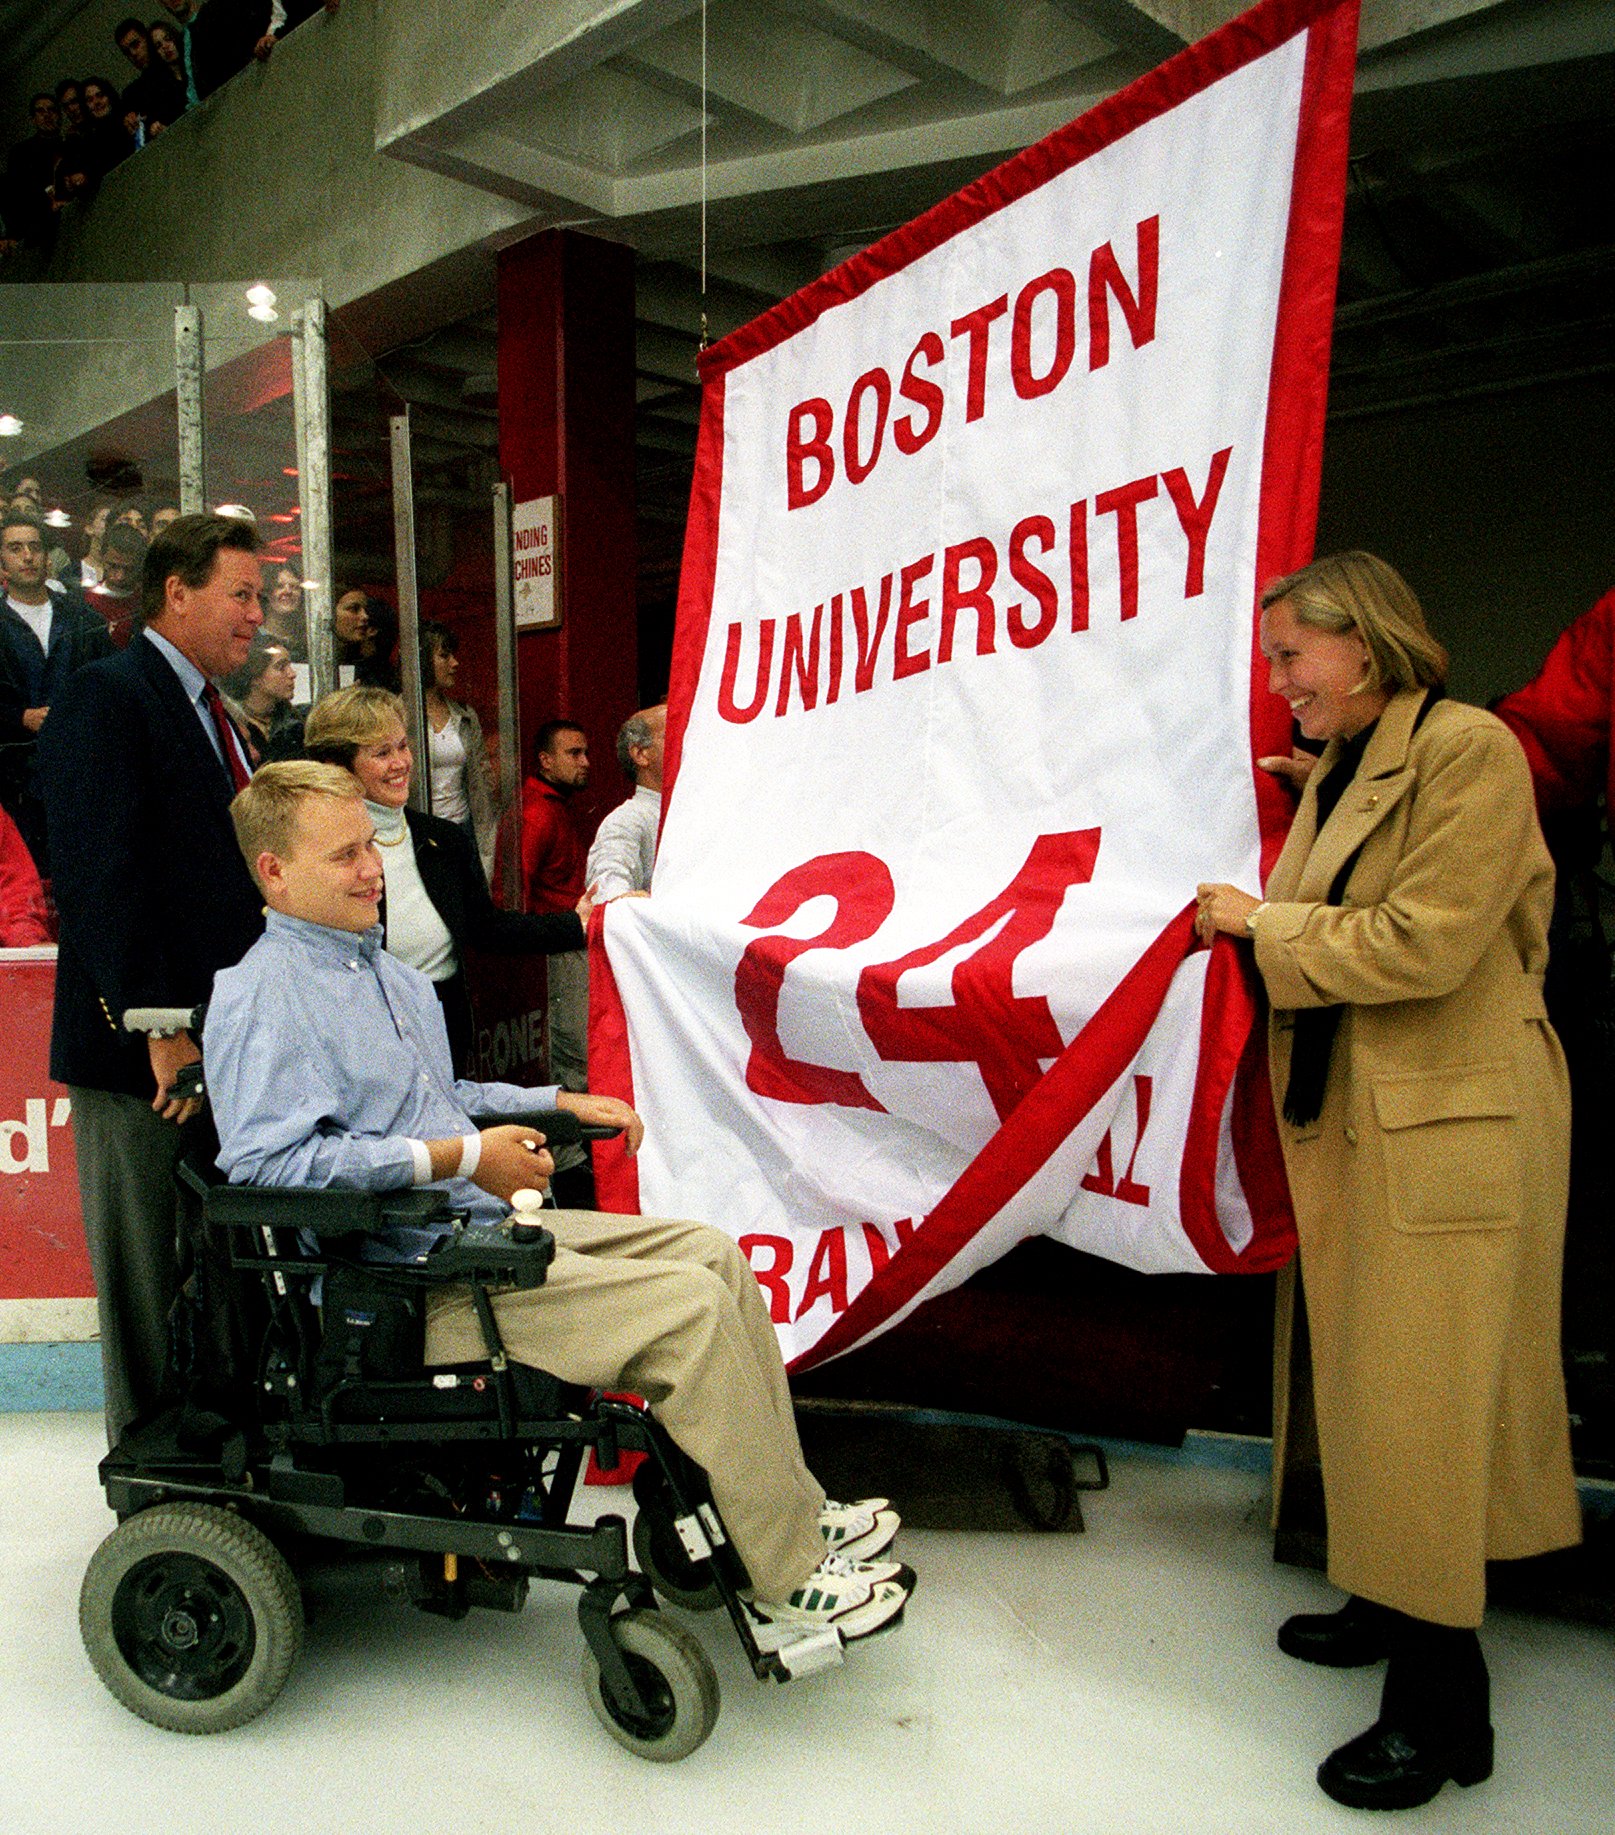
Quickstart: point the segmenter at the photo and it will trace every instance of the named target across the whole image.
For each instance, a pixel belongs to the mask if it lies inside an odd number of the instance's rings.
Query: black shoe
[[[1276,1636],[1279,1649],[1293,1658],[1333,1668],[1361,1667],[1379,1662],[1391,1655],[1391,1616],[1386,1610],[1354,1596],[1336,1613],[1294,1615],[1282,1624]]]
[[[1321,1789],[1334,1800],[1353,1808],[1388,1810],[1412,1807],[1431,1801],[1449,1779],[1464,1787],[1487,1779],[1493,1770],[1493,1733],[1490,1725],[1461,1738],[1416,1734],[1381,1720],[1329,1756],[1316,1774]]]

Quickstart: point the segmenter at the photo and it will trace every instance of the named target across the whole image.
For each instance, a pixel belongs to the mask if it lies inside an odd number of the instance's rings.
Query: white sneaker
[[[867,1498],[846,1504],[827,1500],[819,1515],[819,1523],[829,1553],[865,1562],[889,1548],[900,1527],[900,1517],[885,1498]]]
[[[916,1579],[911,1569],[898,1565],[895,1575],[828,1553],[805,1583],[783,1601],[755,1599],[749,1603],[753,1615],[769,1626],[805,1630],[836,1628],[846,1643],[870,1635],[901,1615]]]

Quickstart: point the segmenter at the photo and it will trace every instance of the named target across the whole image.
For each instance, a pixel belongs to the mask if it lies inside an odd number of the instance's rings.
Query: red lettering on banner
[[[787,509],[804,507],[818,501],[828,490],[834,478],[834,460],[829,441],[834,423],[834,410],[824,398],[811,398],[793,408],[788,418],[786,442]],[[819,470],[815,482],[810,486],[805,479],[806,466],[811,459]],[[813,433],[805,436],[803,424],[812,421]]]
[[[1075,633],[1089,629],[1089,579],[1086,499],[1080,499],[1070,505],[1069,526],[1069,549],[1071,604],[1071,630]]]
[[[997,555],[992,543],[982,537],[948,546],[945,551],[939,611],[940,628],[935,659],[940,664],[952,659],[956,617],[961,609],[974,611],[977,618],[976,654],[995,654],[994,609],[991,590],[997,571]],[[960,567],[966,561],[973,562],[977,570],[976,584],[967,590],[960,582]]]
[[[1138,222],[1136,233],[1137,290],[1128,284],[1109,241],[1094,251],[1090,259],[1088,283],[1089,328],[1090,336],[1089,371],[1104,367],[1110,358],[1110,327],[1109,300],[1113,295],[1121,309],[1135,350],[1155,339],[1159,281],[1160,220],[1158,215]]]
[[[1064,1044],[1045,997],[1016,995],[1012,986],[1016,961],[1023,951],[1049,934],[1068,888],[1091,881],[1102,831],[1092,828],[1037,838],[1020,870],[1001,894],[946,935],[893,961],[866,967],[859,976],[857,998],[863,1027],[883,1060],[919,1062],[975,1062],[1000,1118],[1007,1116],[1042,1074],[1041,1060],[1058,1056]],[[903,975],[983,937],[987,939],[951,971],[951,1005],[899,1006],[898,984]]]
[[[839,1226],[822,1230],[810,1267],[802,1297],[796,1308],[796,1318],[801,1319],[822,1295],[829,1298],[832,1311],[838,1314],[846,1310],[848,1303],[848,1268],[845,1230]]]
[[[1174,467],[1162,475],[1187,541],[1189,551],[1185,579],[1185,599],[1201,595],[1204,589],[1205,553],[1210,523],[1216,507],[1233,448],[1225,447],[1213,455],[1203,495],[1197,502],[1185,471]]]
[[[1152,1102],[1153,1078],[1146,1075],[1134,1075],[1136,1110],[1135,1138],[1126,1169],[1120,1181],[1115,1180],[1113,1165],[1112,1131],[1108,1128],[1096,1152],[1094,1169],[1080,1180],[1081,1189],[1147,1209],[1150,1202],[1150,1188],[1136,1181],[1133,1176],[1138,1154],[1148,1123]]]
[[[1008,295],[1004,295],[953,321],[950,330],[953,338],[968,337],[968,376],[965,419],[969,422],[981,419],[985,411],[986,375],[991,325],[1008,311]]]
[[[776,718],[788,711],[793,674],[804,710],[810,710],[817,704],[822,606],[816,606],[813,612],[809,638],[804,648],[801,614],[793,613],[787,616],[781,662],[778,698],[775,710]]]
[[[1003,604],[1004,628],[1016,649],[1029,650],[1048,640],[1059,624],[1060,597],[1069,591],[1069,631],[1081,635],[1093,626],[1089,498],[1072,501],[1057,517],[1035,512],[1016,521],[1003,541],[985,535],[950,544],[880,577],[878,588],[854,586],[806,612],[758,622],[756,678],[743,704],[737,694],[745,627],[731,624],[719,687],[719,714],[731,723],[748,723],[769,706],[775,717],[808,712],[839,699],[850,662],[853,692],[867,693],[878,680],[901,681],[932,668],[997,653],[998,581],[1005,571],[1033,600]],[[1145,536],[1159,583],[1165,505],[1141,528],[1141,510],[1165,494],[1186,544],[1184,601],[1205,593],[1209,536],[1233,458],[1231,445],[1211,454],[1199,493],[1182,465],[1097,492],[1092,499],[1092,514],[1114,517],[1117,562],[1115,616],[1124,625],[1139,617]],[[930,619],[933,604],[917,590],[934,571],[939,575],[936,598],[937,632],[934,645],[919,628]],[[974,648],[956,648],[959,615],[975,614]],[[825,609],[829,608],[828,673],[823,675]],[[1054,564],[1062,535],[1068,545],[1064,568]],[[848,638],[844,620],[850,606],[852,637]],[[894,642],[884,649],[889,625]]]
[[[850,391],[843,428],[843,452],[846,474],[851,484],[859,484],[868,476],[878,461],[891,401],[891,382],[884,369],[876,367],[859,377]],[[871,389],[874,393],[876,407],[873,433],[870,437],[867,459],[859,454],[862,399]]]
[[[734,693],[743,633],[742,624],[731,624],[728,629],[725,661],[719,688],[718,704],[720,716],[731,723],[747,723],[757,717],[767,699],[775,635],[774,620],[761,621],[759,628],[759,649],[756,684],[753,699],[743,708],[736,702]]]
[[[1136,617],[1138,611],[1139,563],[1137,512],[1139,505],[1154,498],[1158,491],[1158,479],[1152,475],[1096,496],[1094,506],[1096,515],[1116,514],[1120,615],[1123,622]]]
[[[926,418],[924,424],[917,427],[912,415],[905,416],[893,422],[892,430],[894,443],[906,456],[918,452],[932,439],[940,427],[945,403],[944,392],[939,385],[915,374],[916,361],[922,357],[932,368],[945,361],[945,348],[939,335],[932,330],[921,335],[905,366],[898,391],[902,398],[925,410]]]
[[[1016,583],[1031,593],[1037,601],[1039,612],[1035,621],[1027,622],[1023,601],[1016,601],[1005,608],[1006,629],[1012,644],[1020,648],[1034,648],[1052,631],[1058,610],[1058,594],[1053,581],[1025,555],[1026,545],[1035,539],[1046,553],[1052,551],[1057,539],[1054,522],[1047,517],[1033,516],[1024,519],[1012,529],[1009,545],[1010,572]]]
[[[790,1294],[786,1279],[794,1259],[794,1249],[789,1239],[773,1235],[752,1234],[739,1236],[737,1246],[750,1264],[755,1278],[768,1296],[770,1318],[774,1324],[789,1323],[792,1317]],[[765,1252],[771,1259],[766,1267],[758,1267],[754,1251]]]
[[[1015,394],[1025,402],[1051,396],[1072,373],[1077,339],[1078,282],[1072,270],[1061,265],[1020,285],[1012,310],[1007,292],[951,320],[948,332],[957,345],[962,340],[964,421],[976,422],[987,413],[994,324],[1011,315],[1008,369]],[[880,462],[889,418],[894,448],[911,457],[936,437],[948,407],[949,389],[921,370],[946,374],[950,352],[937,330],[921,331],[903,366],[895,393],[915,410],[892,420],[893,389],[889,364],[867,370],[853,383],[840,420],[843,471],[850,485],[862,483]],[[1135,351],[1156,339],[1159,297],[1160,219],[1157,214],[1136,223],[1134,273],[1130,280],[1109,240],[1092,249],[1088,264],[1087,297],[1090,372],[1106,367],[1112,358],[1111,307],[1114,300]],[[836,410],[825,397],[800,400],[787,411],[785,435],[786,508],[792,511],[821,501],[835,480]],[[1035,369],[1034,345],[1046,367]],[[952,395],[957,403],[960,387],[955,376]]]
[[[1068,269],[1056,268],[1028,283],[1017,296],[1012,323],[1011,374],[1016,393],[1023,399],[1032,399],[1051,393],[1066,376],[1074,359],[1076,336],[1075,315],[1076,281]],[[1036,377],[1032,371],[1033,314],[1040,296],[1052,295],[1054,310],[1054,345],[1051,363],[1044,374]]]
[[[934,555],[927,555],[901,569],[899,599],[894,638],[893,679],[898,680],[926,670],[930,665],[930,654],[925,651],[911,653],[907,643],[909,628],[929,617],[929,600],[913,600],[912,591],[914,584],[932,570]]]
[[[887,1265],[893,1252],[882,1230],[874,1223],[866,1221],[861,1225],[864,1241],[870,1258],[872,1275],[877,1273]],[[897,1240],[897,1246],[900,1250],[914,1235],[918,1227],[912,1218],[904,1218],[896,1221],[893,1227]]]
[[[825,1102],[886,1112],[855,1072],[824,1067],[789,1057],[779,1034],[779,1008],[786,968],[800,955],[814,949],[842,949],[872,937],[889,915],[896,899],[891,875],[884,862],[865,852],[847,852],[816,857],[782,876],[741,922],[749,928],[767,928],[785,923],[809,900],[827,895],[836,902],[836,916],[822,932],[804,939],[770,935],[747,945],[734,976],[736,1004],[751,1046],[746,1072],[747,1086],[759,1095],[787,1102],[809,1104]]]
[[[871,636],[867,595],[863,587],[854,587],[850,594],[857,651],[854,682],[855,692],[863,693],[871,687],[880,645],[888,620],[891,604],[892,576],[888,574],[881,579],[877,617]]]

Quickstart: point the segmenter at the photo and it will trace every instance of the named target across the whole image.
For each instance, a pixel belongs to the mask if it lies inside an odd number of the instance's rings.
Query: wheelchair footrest
[[[845,1660],[845,1643],[839,1630],[834,1625],[807,1632],[791,1626],[753,1623],[752,1634],[761,1655],[766,1659],[766,1671],[782,1682],[843,1665]]]

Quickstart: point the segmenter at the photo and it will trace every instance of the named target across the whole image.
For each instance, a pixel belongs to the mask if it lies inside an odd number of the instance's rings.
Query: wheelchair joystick
[[[544,1226],[539,1220],[546,1206],[545,1193],[531,1188],[516,1190],[510,1201],[514,1214],[508,1226],[511,1242],[522,1244],[537,1241],[544,1233]]]

